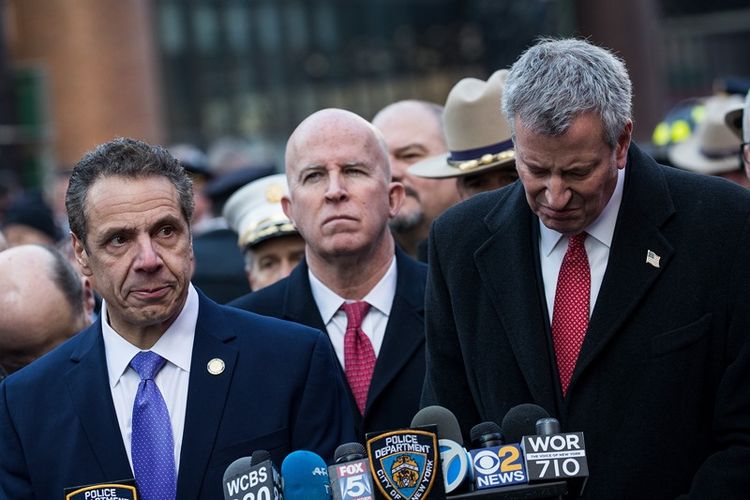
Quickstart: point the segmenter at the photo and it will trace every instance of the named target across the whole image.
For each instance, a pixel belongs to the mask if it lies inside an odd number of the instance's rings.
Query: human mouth
[[[408,196],[412,197],[418,200],[419,200],[419,196],[417,192],[412,188],[408,186],[405,186],[405,195]]]
[[[160,299],[164,297],[168,294],[170,290],[170,286],[161,286],[155,287],[132,289],[131,294],[139,300],[150,301]]]
[[[326,218],[323,222],[324,225],[330,223],[344,221],[353,221],[357,220],[352,217],[344,215],[337,215]]]
[[[561,210],[549,208],[550,207],[541,206],[539,209],[540,214],[546,218],[556,220],[565,220],[575,216],[577,210],[572,208],[564,209]]]

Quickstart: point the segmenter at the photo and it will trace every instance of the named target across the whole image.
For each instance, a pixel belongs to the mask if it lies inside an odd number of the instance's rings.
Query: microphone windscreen
[[[413,418],[411,423],[411,427],[417,427],[427,425],[437,425],[438,439],[445,439],[454,441],[463,446],[463,439],[460,426],[454,414],[448,409],[438,405],[432,405],[424,408],[418,411]]]
[[[561,433],[561,429],[560,424],[558,420],[554,418],[544,418],[537,421],[535,426],[536,434],[544,436],[545,435],[550,435],[557,434]]]
[[[223,476],[223,481],[226,482],[235,477],[239,475],[247,472],[250,468],[252,464],[250,457],[241,457],[232,462],[227,468]]]
[[[267,460],[271,460],[271,454],[266,450],[257,450],[252,453],[251,457],[252,465],[256,465],[262,462]]]
[[[303,450],[298,450],[289,454],[282,463],[281,470],[283,481],[283,492],[285,500],[331,500],[329,478],[325,461],[315,453]]]
[[[351,442],[340,445],[336,449],[334,455],[334,463],[347,462],[362,459],[368,457],[365,448],[361,443],[355,442]]]
[[[502,426],[502,432],[507,443],[519,443],[524,435],[536,435],[536,422],[540,419],[549,417],[548,412],[536,404],[524,403],[516,406],[510,409],[503,419]]]
[[[487,421],[474,425],[470,431],[470,437],[472,443],[479,441],[482,436],[491,435],[501,435],[501,427],[496,423],[491,421]]]

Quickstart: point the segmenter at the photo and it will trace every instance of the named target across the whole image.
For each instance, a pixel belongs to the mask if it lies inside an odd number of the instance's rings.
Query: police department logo
[[[424,498],[429,494],[436,480],[437,475],[438,455],[437,437],[435,433],[419,430],[408,429],[381,434],[367,440],[367,447],[368,453],[371,458],[370,465],[374,482],[385,497],[395,500],[416,500]]]

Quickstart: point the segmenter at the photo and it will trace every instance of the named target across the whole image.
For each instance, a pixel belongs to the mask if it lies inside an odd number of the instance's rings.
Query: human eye
[[[360,165],[351,165],[353,166],[348,166],[345,171],[348,175],[354,175],[354,176],[366,174],[366,170]]]
[[[548,170],[541,167],[536,166],[532,166],[526,165],[526,169],[529,173],[531,175],[534,177],[538,178],[542,178],[546,177],[549,173],[549,171]]]
[[[103,237],[103,247],[112,249],[117,250],[122,248],[126,245],[128,241],[128,237],[126,233],[120,232],[116,232]]]
[[[315,170],[311,170],[313,171],[308,171],[303,174],[302,177],[302,183],[308,183],[315,182],[321,179],[323,174],[322,173],[322,172]]]
[[[163,237],[169,237],[173,235],[176,231],[174,227],[170,225],[164,225],[166,226],[162,226],[159,230],[157,234]]]
[[[275,267],[276,267],[277,262],[275,259],[271,258],[262,258],[259,262],[259,268],[262,270],[269,270]]]
[[[566,176],[573,179],[585,179],[591,173],[591,168],[583,167],[585,168],[575,168],[565,172]]]

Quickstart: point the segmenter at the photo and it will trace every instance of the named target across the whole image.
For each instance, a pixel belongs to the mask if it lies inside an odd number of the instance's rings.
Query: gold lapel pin
[[[223,360],[219,358],[213,358],[208,362],[207,367],[208,372],[212,375],[220,375],[225,369],[225,364]]]
[[[646,263],[656,268],[660,268],[660,259],[662,258],[651,250],[648,250],[647,253],[646,259]]]

